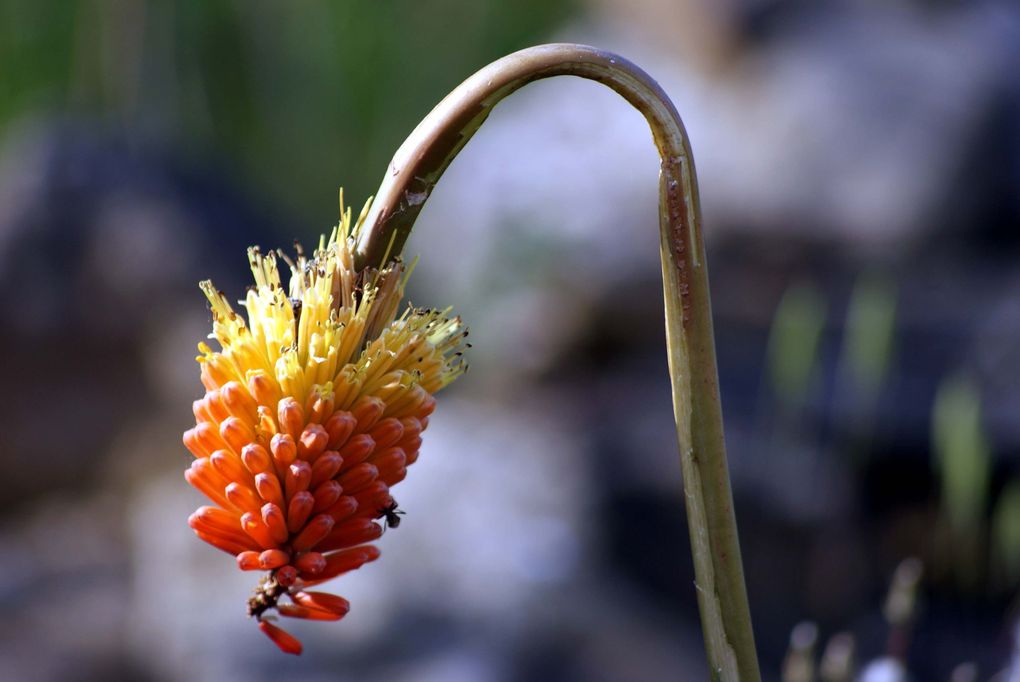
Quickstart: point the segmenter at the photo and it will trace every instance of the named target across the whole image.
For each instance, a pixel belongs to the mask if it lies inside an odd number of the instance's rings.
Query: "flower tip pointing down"
[[[272,610],[285,617],[330,621],[340,620],[349,610],[348,602],[339,596],[305,590],[377,559],[380,551],[369,544],[384,532],[378,521],[397,508],[389,489],[401,481],[416,459],[435,401],[434,394],[466,371],[461,350],[467,332],[459,318],[438,310],[411,308],[396,316],[406,281],[403,262],[396,258],[380,268],[355,271],[353,253],[361,224],[352,225],[350,211],[345,212],[340,225],[310,258],[299,251],[295,260],[285,259],[292,270],[289,286],[282,285],[275,254],[248,251],[255,282],[243,302],[248,320],[235,313],[224,295],[207,282],[201,283],[213,314],[213,336],[222,348],[218,352],[201,342],[199,360],[206,395],[192,404],[197,425],[184,433],[183,442],[196,458],[184,478],[211,501],[189,517],[189,524],[200,538],[235,557],[239,569],[269,571],[247,604],[260,629],[285,653],[301,654],[302,646],[296,638],[264,618]]]
[[[303,646],[299,640],[284,630],[265,620],[259,620],[258,625],[262,632],[268,637],[285,653],[296,655],[300,655],[303,650]]]

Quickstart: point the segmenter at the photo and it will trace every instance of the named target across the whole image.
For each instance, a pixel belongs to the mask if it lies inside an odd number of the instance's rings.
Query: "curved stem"
[[[500,100],[530,82],[557,75],[579,76],[606,84],[638,109],[647,119],[661,158],[660,183],[660,244],[665,302],[667,349],[700,613],[712,678],[728,682],[760,680],[742,567],[725,452],[707,274],[700,225],[700,210],[692,155],[682,121],[666,94],[645,72],[619,56],[590,47],[572,44],[552,44],[521,50],[483,68],[454,90],[422,121],[396,153],[365,222],[358,248],[359,266],[378,265],[390,254],[398,255],[422,207],[442,173]]]

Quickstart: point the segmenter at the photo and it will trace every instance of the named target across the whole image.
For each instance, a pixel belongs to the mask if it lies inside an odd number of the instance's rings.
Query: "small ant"
[[[379,513],[385,517],[385,528],[395,528],[399,527],[401,520],[401,516],[405,514],[405,512],[399,509],[396,501],[392,501],[391,504],[379,510]]]

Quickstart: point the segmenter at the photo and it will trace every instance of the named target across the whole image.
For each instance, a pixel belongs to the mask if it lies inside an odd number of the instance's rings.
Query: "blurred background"
[[[424,212],[406,252],[423,256],[408,293],[414,304],[455,305],[473,327],[472,372],[443,394],[414,474],[394,492],[408,516],[381,539],[382,560],[333,583],[353,608],[341,624],[292,628],[307,645],[300,660],[282,656],[243,615],[255,578],[194,537],[185,518],[202,501],[181,475],[192,457],[180,443],[200,388],[194,350],[211,323],[196,281],[208,277],[239,298],[248,280],[245,246],[309,244],[336,222],[338,186],[356,209],[374,191],[401,140],[443,95],[483,64],[540,41],[578,41],[617,51],[648,70],[674,99],[690,132],[701,183],[730,463],[757,640],[767,680],[1017,680],[1020,563],[1020,7],[1012,2],[805,0],[392,0],[298,3],[1,0],[0,31],[0,455],[5,493],[0,500],[0,676],[12,680],[658,681],[706,679],[666,373],[656,226],[657,160],[645,122],[616,95],[590,82],[563,78],[531,85],[502,104],[447,173]]]

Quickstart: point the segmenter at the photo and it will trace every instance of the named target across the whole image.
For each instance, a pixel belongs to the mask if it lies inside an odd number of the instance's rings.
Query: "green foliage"
[[[987,500],[990,474],[990,451],[981,423],[981,403],[976,387],[967,379],[959,376],[945,380],[937,391],[932,415],[932,437],[934,462],[942,483],[942,509],[955,532],[972,532],[980,528],[983,522]]]
[[[796,408],[802,405],[806,397],[816,365],[821,336],[826,321],[827,305],[824,299],[815,288],[807,285],[796,285],[786,291],[779,305],[774,317],[768,343],[768,365],[771,381],[777,395],[788,407]]]
[[[848,308],[843,351],[845,355],[845,365],[852,374],[855,385],[870,397],[876,394],[885,378],[890,364],[895,333],[897,297],[894,284],[879,276],[866,274],[859,277],[855,285]]]
[[[1020,584],[1020,479],[1011,480],[1002,492],[995,508],[992,523],[992,544],[1001,572],[1004,584],[1015,586]]]
[[[29,110],[58,110],[65,101],[72,74],[72,56],[75,32],[75,13],[55,3],[39,3],[25,0],[0,3],[0,99],[0,126]]]
[[[5,0],[0,7],[0,133],[19,118],[72,115],[94,118],[115,129],[169,140],[184,154],[223,156],[242,182],[296,213],[314,234],[336,213],[330,199],[343,184],[356,205],[376,188],[389,159],[403,138],[446,92],[477,69],[508,52],[547,39],[552,30],[570,16],[574,0],[435,0],[427,3],[404,0],[315,3],[234,2],[207,0],[202,2],[42,3],[31,0]]]

